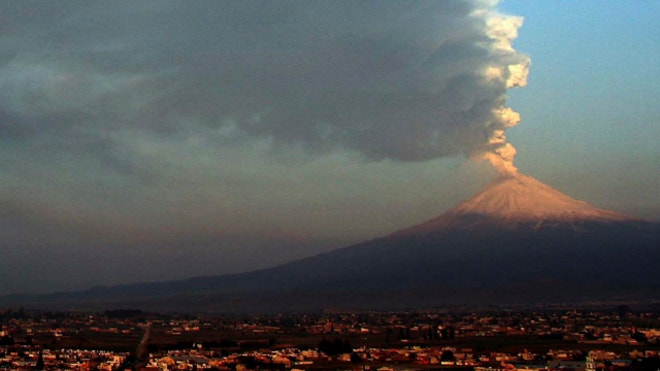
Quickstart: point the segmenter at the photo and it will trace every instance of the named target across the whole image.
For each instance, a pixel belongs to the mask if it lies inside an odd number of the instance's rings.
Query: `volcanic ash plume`
[[[511,58],[517,61],[504,67],[495,65],[488,68],[486,77],[500,83],[504,82],[506,88],[526,86],[530,62],[528,58],[518,54],[512,46],[512,42],[517,36],[517,30],[522,24],[522,18],[509,16],[493,15],[487,23],[489,27],[488,35],[495,40],[492,50],[493,54],[503,57],[504,59]],[[482,157],[490,161],[495,168],[503,175],[517,175],[517,169],[513,162],[517,152],[514,146],[506,141],[505,130],[516,125],[520,122],[520,115],[510,108],[502,106],[493,110],[492,130],[486,148],[484,148]]]
[[[125,16],[126,8],[118,6],[111,12],[89,4],[68,8],[65,17],[99,19],[106,27],[87,32],[71,27],[72,22],[52,22],[58,29],[38,33],[39,37],[50,37],[34,55],[18,51],[0,75],[0,90],[12,92],[3,102],[5,110],[18,118],[26,117],[24,127],[32,127],[32,116],[48,118],[42,130],[52,130],[52,136],[71,137],[69,131],[108,141],[108,123],[112,123],[113,141],[125,141],[130,149],[137,134],[142,138],[200,138],[197,142],[213,148],[240,145],[249,140],[262,140],[275,148],[305,148],[310,154],[347,150],[360,153],[369,160],[424,161],[453,155],[489,159],[502,173],[515,173],[513,162],[515,149],[506,142],[505,131],[519,122],[519,115],[505,105],[507,89],[525,85],[530,59],[511,47],[523,18],[499,14],[496,0],[414,1],[375,0],[353,1],[296,0],[284,2],[243,1],[170,3],[153,11],[148,7],[131,10],[131,17]],[[77,42],[78,52],[68,49],[65,58],[61,48],[43,49],[47,45],[62,45],[70,34],[82,38],[90,34],[89,43]],[[78,76],[81,65],[90,77],[83,84],[69,76]],[[120,45],[100,54],[96,45]],[[97,112],[98,119],[90,123],[88,112]],[[112,69],[108,72],[107,56],[112,55]],[[71,61],[70,67],[61,65],[62,58]],[[163,33],[161,24],[168,24],[169,33]],[[42,64],[32,68],[35,59]],[[46,72],[35,76],[34,70]]]

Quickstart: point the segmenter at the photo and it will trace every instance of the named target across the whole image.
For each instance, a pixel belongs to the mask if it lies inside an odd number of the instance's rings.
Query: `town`
[[[0,370],[333,370],[417,370],[450,369],[476,371],[558,370],[567,371],[622,371],[626,370],[655,371],[660,369],[660,311],[653,307],[637,310],[620,305],[595,309],[573,308],[546,308],[466,310],[452,309],[403,312],[326,312],[309,314],[297,313],[270,315],[206,315],[146,313],[138,310],[112,310],[101,313],[32,311],[18,308],[0,310]]]

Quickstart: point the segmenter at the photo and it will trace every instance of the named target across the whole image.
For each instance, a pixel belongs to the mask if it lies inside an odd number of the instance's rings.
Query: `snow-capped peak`
[[[625,220],[630,218],[614,212],[597,208],[586,202],[574,199],[529,176],[520,174],[515,176],[498,179],[481,192],[450,210],[449,214],[474,214],[491,216],[506,220],[532,220],[545,219],[573,221],[578,220]]]
[[[500,226],[509,227],[514,227],[521,224],[538,227],[546,223],[563,223],[570,224],[582,222],[606,222],[631,221],[636,219],[614,212],[597,208],[586,202],[574,199],[527,175],[518,174],[514,176],[498,178],[479,193],[434,219],[402,231],[404,234],[430,231],[449,228],[476,228],[495,223]]]

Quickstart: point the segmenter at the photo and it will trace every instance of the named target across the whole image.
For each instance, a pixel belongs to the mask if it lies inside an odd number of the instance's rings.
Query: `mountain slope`
[[[409,308],[444,304],[507,303],[626,298],[635,299],[660,298],[660,274],[655,266],[660,257],[658,246],[660,226],[594,207],[584,202],[575,200],[530,177],[521,175],[497,180],[475,196],[434,219],[371,241],[268,269],[236,275],[194,278],[182,281],[128,285],[34,298],[20,298],[21,303],[60,309],[71,307],[97,309],[128,306],[152,310],[260,311],[305,310],[328,308],[376,309]]]
[[[516,176],[504,177],[497,179],[482,191],[466,201],[456,206],[435,219],[396,233],[419,233],[449,228],[475,228],[496,225],[501,228],[514,228],[524,226],[539,228],[544,224],[555,224],[574,225],[586,222],[616,223],[637,221],[635,219],[610,211],[597,208],[583,201],[576,200],[540,182],[532,177],[520,174]]]

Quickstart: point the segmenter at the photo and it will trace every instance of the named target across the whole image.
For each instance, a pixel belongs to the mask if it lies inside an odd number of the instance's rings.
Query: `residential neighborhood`
[[[660,369],[660,316],[657,311],[633,311],[623,305],[608,309],[590,310],[581,309],[497,310],[464,311],[446,310],[415,312],[393,312],[286,314],[252,316],[224,315],[185,315],[145,313],[135,310],[119,310],[100,313],[55,313],[7,309],[0,311],[0,369],[13,370],[363,370],[414,370],[447,369],[483,371],[546,370],[578,371],[655,370]]]

